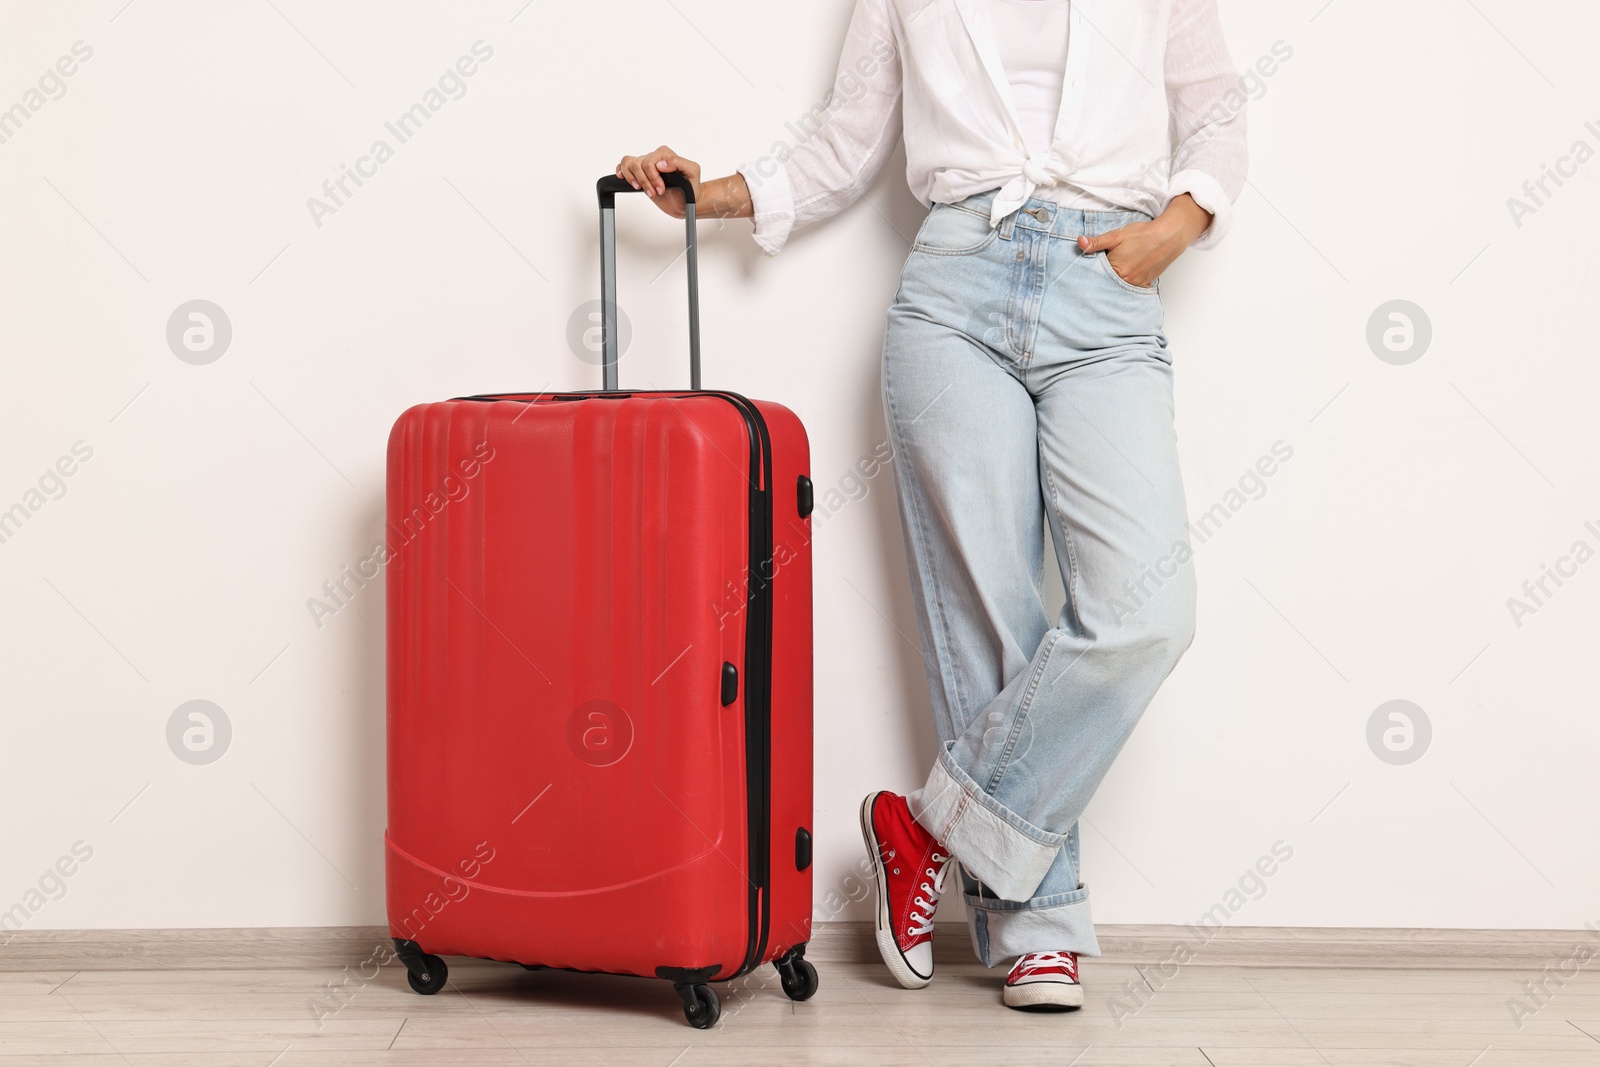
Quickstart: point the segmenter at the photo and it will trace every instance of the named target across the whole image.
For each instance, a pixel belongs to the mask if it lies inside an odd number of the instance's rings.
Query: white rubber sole
[[[891,974],[902,987],[909,989],[920,989],[931,983],[932,973],[924,976],[914,970],[901,952],[892,930],[892,923],[888,908],[887,875],[882,859],[882,850],[872,827],[871,812],[874,800],[879,794],[875,792],[866,797],[860,808],[860,821],[865,844],[873,865],[876,890],[876,942],[882,957]]]
[[[1037,981],[1014,986],[1005,986],[1003,992],[1003,1001],[1006,1006],[1021,1010],[1044,1011],[1064,1011],[1083,1007],[1085,999],[1082,984],[1048,981]]]

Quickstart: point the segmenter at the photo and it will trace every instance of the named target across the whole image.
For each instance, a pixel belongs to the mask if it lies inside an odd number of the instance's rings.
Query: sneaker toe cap
[[[901,953],[910,969],[918,976],[924,978],[930,978],[934,972],[933,946],[931,941],[924,941]]]

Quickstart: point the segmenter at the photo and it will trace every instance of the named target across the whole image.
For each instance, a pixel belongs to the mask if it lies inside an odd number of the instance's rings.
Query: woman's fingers
[[[641,156],[625,158],[629,161],[626,176],[635,187],[653,199],[657,195],[659,183],[656,164],[659,157],[658,152],[651,152]]]
[[[1139,234],[1131,227],[1123,227],[1093,237],[1083,236],[1079,238],[1079,247],[1086,256],[1104,252],[1112,268],[1124,280],[1139,286],[1148,286],[1156,274],[1145,275],[1151,258],[1148,247],[1133,239]]]
[[[634,189],[644,192],[653,198],[655,194],[657,182],[653,157],[652,154],[642,157],[626,156],[617,171],[619,176],[630,182]]]
[[[679,218],[684,216],[684,197],[679,191],[668,189],[664,175],[673,172],[680,172],[698,189],[700,171],[699,164],[680,156],[669,147],[664,145],[642,156],[624,156],[617,168],[617,175],[630,183],[635,189],[643,191],[667,213]]]
[[[1089,254],[1105,251],[1115,247],[1126,238],[1126,228],[1118,228],[1093,237],[1083,236],[1079,237],[1079,247],[1084,253]]]
[[[699,175],[699,165],[668,150],[658,163],[658,169],[664,172],[676,171],[682,173],[693,181],[698,181]]]
[[[664,172],[679,171],[681,162],[674,151],[664,144],[647,157],[649,173],[654,183],[654,191],[657,196],[666,193],[665,181],[661,176]]]
[[[662,194],[665,190],[665,184],[661,177],[661,165],[665,155],[671,154],[663,149],[658,149],[645,157],[646,164],[645,168],[650,186],[648,192],[654,197]]]
[[[640,157],[637,163],[636,179],[640,187],[653,200],[657,194],[657,178],[654,159],[650,156]]]
[[[643,187],[644,175],[642,167],[638,157],[625,156],[619,164],[616,170],[616,175],[631,184],[634,189],[638,190]]]
[[[669,153],[658,158],[655,162],[652,169],[654,178],[658,182],[657,189],[658,193],[665,194],[666,188],[664,175],[680,170],[675,155]]]

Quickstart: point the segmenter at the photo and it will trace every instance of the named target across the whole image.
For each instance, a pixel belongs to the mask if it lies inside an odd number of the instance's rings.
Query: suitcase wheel
[[[409,939],[394,938],[395,955],[406,968],[408,982],[413,990],[419,994],[432,995],[444,988],[447,980],[448,970],[444,961],[436,955],[426,954],[418,943]]]
[[[417,969],[407,968],[408,983],[415,992],[425,995],[433,995],[445,987],[448,971],[446,964],[440,957],[433,955],[423,955],[420,960],[420,965]]]
[[[807,1001],[817,992],[819,985],[818,973],[813,965],[802,957],[787,961],[780,961],[775,964],[779,972],[782,991],[793,1001]]]
[[[707,984],[682,984],[674,986],[683,1004],[685,1017],[691,1026],[700,1029],[708,1029],[714,1026],[720,1017],[720,1001],[714,990]]]
[[[804,1001],[809,999],[817,992],[819,981],[817,972],[813,965],[804,959],[807,943],[799,943],[773,962],[780,976],[781,988],[792,1001]]]

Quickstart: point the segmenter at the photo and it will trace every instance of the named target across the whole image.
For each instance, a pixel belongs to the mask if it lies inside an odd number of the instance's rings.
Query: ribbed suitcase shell
[[[388,753],[387,904],[391,933],[427,951],[590,971],[665,977],[692,970],[725,981],[809,940],[811,901],[812,735],[811,570],[807,439],[798,418],[782,407],[721,392],[571,394],[462,399],[413,407],[394,424],[388,451]]]

